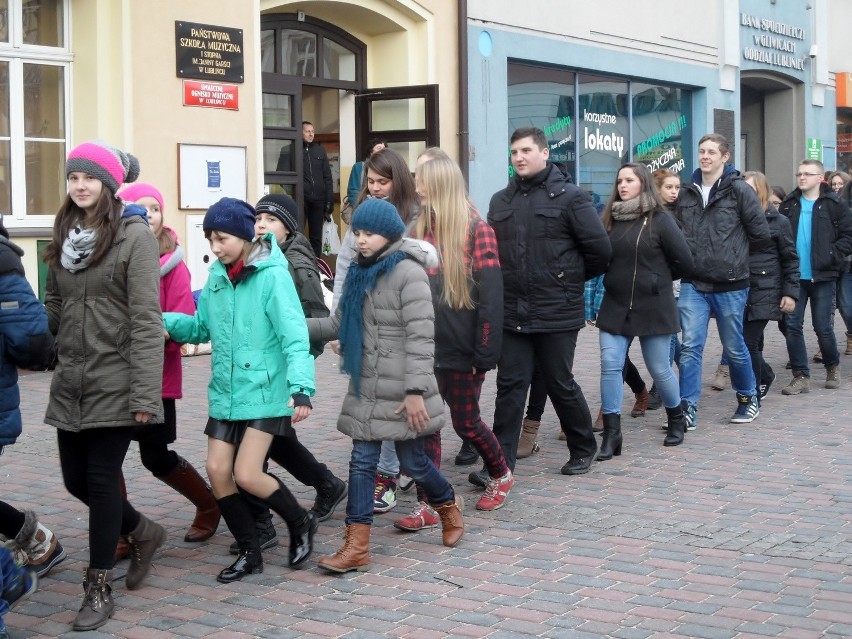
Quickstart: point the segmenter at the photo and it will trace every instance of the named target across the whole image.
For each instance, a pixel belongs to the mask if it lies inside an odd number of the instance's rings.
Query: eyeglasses
[[[794,174],[796,178],[803,177],[813,177],[822,176],[822,174],[820,173],[811,173],[799,172]]]

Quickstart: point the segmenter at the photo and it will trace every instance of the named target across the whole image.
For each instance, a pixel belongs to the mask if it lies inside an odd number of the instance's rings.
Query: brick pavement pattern
[[[541,452],[517,463],[517,482],[503,510],[479,513],[471,507],[479,494],[465,479],[473,468],[452,466],[460,442],[449,427],[444,432],[443,471],[467,501],[465,538],[454,550],[442,546],[438,528],[414,534],[396,531],[391,522],[414,506],[413,490],[391,513],[377,516],[371,541],[372,565],[369,572],[332,576],[315,567],[315,557],[336,552],[343,538],[343,507],[318,528],[315,555],[303,570],[287,569],[286,527],[276,519],[282,546],[265,553],[265,572],[230,585],[217,584],[215,575],[232,561],[227,549],[232,540],[223,522],[210,542],[190,545],[181,540],[193,516],[193,506],[145,471],[133,446],[124,465],[131,503],[167,528],[169,537],[143,587],[130,593],[124,586],[125,560],[114,569],[115,617],[96,632],[71,633],[70,626],[81,600],[88,539],[86,510],[63,489],[53,428],[42,423],[51,374],[30,373],[21,378],[25,435],[0,458],[3,497],[17,505],[29,504],[59,536],[70,556],[43,581],[40,590],[5,619],[15,637],[118,637],[129,639],[188,637],[288,639],[306,637],[443,639],[447,638],[691,638],[718,639],[850,637],[852,633],[852,448],[850,444],[850,383],[845,378],[840,391],[823,390],[824,368],[814,367],[811,394],[786,398],[779,393],[789,378],[783,341],[772,324],[766,332],[766,356],[779,376],[755,424],[740,426],[727,423],[736,405],[733,391],[715,392],[708,387],[720,353],[713,331],[708,342],[699,429],[688,433],[682,447],[663,448],[662,410],[631,420],[632,395],[625,393],[624,455],[594,465],[590,474],[566,478],[558,471],[567,458],[565,444],[557,440],[558,423],[549,405],[540,431]],[[338,359],[328,350],[317,362],[318,389],[313,417],[298,426],[302,441],[339,476],[346,477],[351,442],[334,428],[347,381],[337,370]],[[173,448],[203,470],[205,455],[206,388],[210,357],[184,358],[184,399],[178,402],[179,439]],[[589,328],[580,333],[575,371],[594,412],[599,397],[597,332]],[[494,374],[486,379],[482,404],[486,422],[493,416]],[[306,506],[314,495],[276,468]],[[852,357],[843,358],[844,376],[852,370]],[[816,346],[812,332],[808,337],[811,355]],[[636,345],[633,362],[642,362]]]

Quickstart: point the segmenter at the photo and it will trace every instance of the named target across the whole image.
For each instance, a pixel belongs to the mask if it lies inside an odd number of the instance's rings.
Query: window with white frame
[[[71,54],[68,45],[68,0],[0,0],[0,211],[7,215],[4,221],[9,226],[49,226],[65,192],[64,163],[68,141],[68,91]]]

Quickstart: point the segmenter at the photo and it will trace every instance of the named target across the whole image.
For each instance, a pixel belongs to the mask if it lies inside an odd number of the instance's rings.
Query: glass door
[[[425,148],[440,145],[438,110],[438,85],[420,85],[407,87],[372,88],[356,95],[356,129],[357,141],[356,148],[362,149],[368,140],[375,138],[385,140],[389,146],[403,155],[410,167],[414,167],[417,157]]]
[[[302,140],[301,126],[302,118],[302,84],[279,75],[263,73],[262,107],[263,121],[263,166],[265,190],[270,193],[286,193],[301,202],[302,192],[302,183],[299,177],[302,171],[303,154],[299,152]]]

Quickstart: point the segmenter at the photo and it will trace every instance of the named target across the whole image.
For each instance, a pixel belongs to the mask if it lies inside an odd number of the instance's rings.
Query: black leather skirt
[[[290,436],[294,434],[290,416],[233,421],[209,418],[204,433],[208,436],[232,444],[239,444],[247,428],[252,428],[276,436]]]

